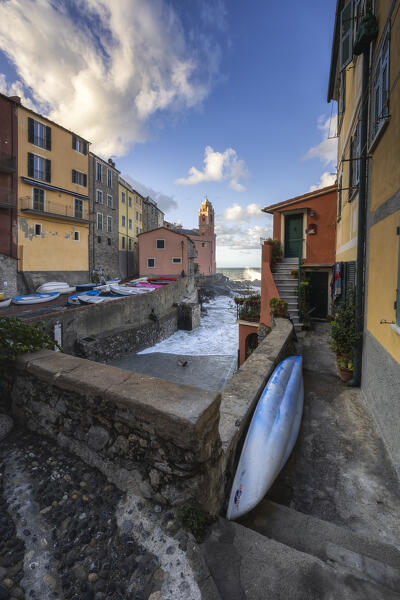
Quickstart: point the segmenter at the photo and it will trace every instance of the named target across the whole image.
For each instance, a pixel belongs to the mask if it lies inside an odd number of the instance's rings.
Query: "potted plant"
[[[291,276],[295,279],[299,278],[298,277],[298,269],[292,269],[291,272]]]
[[[286,301],[280,298],[271,298],[270,301],[271,314],[275,317],[286,317],[288,313],[288,305]]]
[[[330,341],[330,346],[335,354],[339,376],[343,381],[347,381],[352,377],[353,371],[353,350],[360,338],[360,334],[356,330],[356,324],[354,298],[353,298],[339,305],[336,309],[334,318],[331,322]]]

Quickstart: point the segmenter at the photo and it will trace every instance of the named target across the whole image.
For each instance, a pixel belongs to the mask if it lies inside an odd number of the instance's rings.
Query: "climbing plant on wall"
[[[29,325],[17,318],[0,318],[0,362],[2,363],[15,360],[18,355],[43,349],[53,349],[55,345],[60,348],[58,344],[46,333],[42,324]]]

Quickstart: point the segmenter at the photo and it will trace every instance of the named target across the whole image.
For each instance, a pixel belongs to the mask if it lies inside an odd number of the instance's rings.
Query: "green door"
[[[285,257],[302,257],[303,233],[303,214],[296,214],[294,215],[285,215]]]

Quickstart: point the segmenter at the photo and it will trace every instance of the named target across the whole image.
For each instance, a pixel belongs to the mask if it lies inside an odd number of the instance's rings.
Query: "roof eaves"
[[[340,26],[340,9],[342,0],[337,0],[337,4],[336,9],[334,30],[332,44],[331,59],[329,79],[328,88],[327,101],[328,103],[333,99],[335,84],[337,65],[339,50]]]

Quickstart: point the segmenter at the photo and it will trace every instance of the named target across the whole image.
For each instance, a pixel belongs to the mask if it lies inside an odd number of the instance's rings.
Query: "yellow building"
[[[89,224],[88,189],[88,142],[59,125],[19,104],[18,109],[18,268],[23,274],[27,288],[34,288],[44,281],[55,280],[66,281],[71,284],[88,280],[88,246]]]
[[[397,467],[400,471],[400,437],[397,432],[400,418],[400,139],[400,19],[400,0],[376,0],[368,10],[369,3],[362,0],[338,0],[337,7],[328,98],[338,101],[338,187],[336,259],[345,270],[354,265],[356,273],[357,293],[363,310],[360,315],[364,325],[362,351],[355,379],[360,376],[362,389]]]
[[[119,176],[119,255],[120,273],[123,278],[130,277],[138,274],[138,242],[137,235],[143,231],[142,216],[142,198],[140,194],[134,190],[132,186],[126,181]]]

